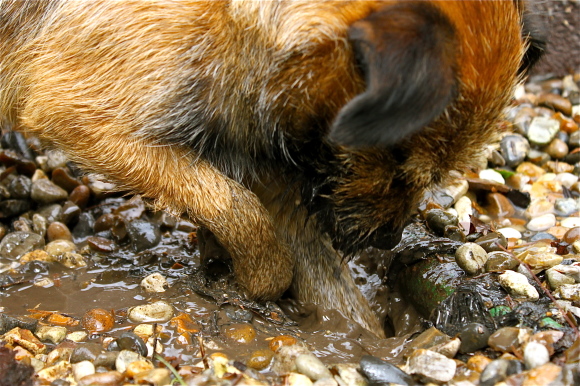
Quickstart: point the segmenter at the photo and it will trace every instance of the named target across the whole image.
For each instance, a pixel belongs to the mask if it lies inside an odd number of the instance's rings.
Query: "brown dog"
[[[398,242],[403,226],[425,190],[444,181],[450,170],[467,168],[497,131],[495,122],[510,99],[516,83],[541,50],[541,41],[528,38],[532,29],[523,26],[524,10],[519,1],[272,1],[65,1],[0,1],[0,119],[62,147],[73,160],[87,169],[104,174],[126,188],[155,199],[156,206],[187,216],[210,230],[232,256],[235,274],[250,298],[274,300],[290,287],[297,299],[335,308],[382,337],[383,329],[353,282],[342,257],[369,245],[388,249]]]

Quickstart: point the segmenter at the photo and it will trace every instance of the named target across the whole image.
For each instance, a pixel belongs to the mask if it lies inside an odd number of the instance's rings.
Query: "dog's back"
[[[64,148],[73,160],[88,169],[105,174],[122,186],[155,199],[158,206],[187,215],[212,231],[232,256],[236,276],[250,297],[274,300],[291,285],[297,298],[336,308],[380,335],[381,326],[356,288],[337,249],[350,253],[369,245],[391,248],[398,240],[403,226],[426,189],[445,180],[449,171],[470,166],[497,131],[495,123],[527,64],[523,61],[527,42],[522,26],[522,5],[517,1],[340,1],[334,2],[228,1],[112,1],[0,2],[0,113],[2,120]]]

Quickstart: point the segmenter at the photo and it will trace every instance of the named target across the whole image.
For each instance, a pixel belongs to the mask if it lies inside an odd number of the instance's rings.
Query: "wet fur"
[[[0,1],[0,119],[62,147],[73,160],[87,169],[104,174],[126,188],[152,198],[158,207],[185,214],[214,233],[232,257],[237,278],[251,298],[276,299],[290,287],[297,299],[336,308],[381,337],[384,330],[353,282],[339,250],[349,254],[372,244],[386,249],[397,244],[401,229],[426,189],[443,182],[451,170],[468,168],[498,131],[495,124],[526,67],[537,58],[524,55],[530,40],[522,26],[523,5],[516,1],[412,2],[385,1],[293,2],[264,1],[166,1],[16,2]]]

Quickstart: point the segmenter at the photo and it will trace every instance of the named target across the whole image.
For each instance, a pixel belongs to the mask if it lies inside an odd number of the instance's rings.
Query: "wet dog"
[[[289,288],[297,299],[336,309],[381,337],[383,328],[352,281],[344,257],[368,246],[391,248],[398,243],[403,226],[426,190],[445,181],[450,171],[468,168],[498,131],[496,123],[521,77],[542,51],[542,42],[527,25],[524,5],[517,0],[495,1],[203,1],[6,1],[0,1],[0,119],[64,149],[70,158],[87,170],[106,175],[122,187],[154,199],[155,206],[189,218],[211,231],[232,257],[235,275],[248,297],[260,300],[276,299]]]

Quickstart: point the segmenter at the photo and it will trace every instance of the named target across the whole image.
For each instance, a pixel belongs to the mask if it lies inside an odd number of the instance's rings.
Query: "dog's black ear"
[[[366,81],[366,91],[353,99],[340,111],[330,131],[330,139],[344,146],[353,148],[390,146],[421,129],[442,113],[456,94],[457,80],[455,67],[457,46],[453,24],[440,10],[426,2],[403,2],[382,9],[353,24],[348,33],[359,65]]]

